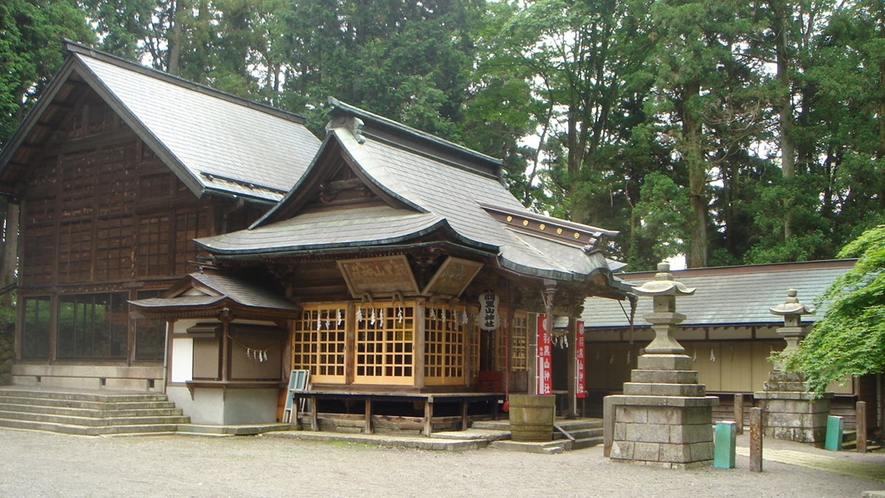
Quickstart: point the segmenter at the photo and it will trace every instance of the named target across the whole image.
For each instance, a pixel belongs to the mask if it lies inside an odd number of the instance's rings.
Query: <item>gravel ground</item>
[[[668,470],[649,466],[613,463],[602,456],[602,446],[552,455],[515,452],[494,449],[458,452],[395,449],[341,442],[310,442],[274,436],[238,437],[197,437],[167,436],[94,438],[0,429],[0,448],[4,457],[0,468],[0,497],[156,497],[287,497],[320,496],[447,497],[632,496],[653,497],[860,497],[864,490],[885,490],[885,483],[765,460],[763,473],[750,473],[748,458],[738,456],[736,469]],[[856,455],[862,461],[885,467],[885,454]],[[765,441],[765,445],[810,451],[804,444]]]

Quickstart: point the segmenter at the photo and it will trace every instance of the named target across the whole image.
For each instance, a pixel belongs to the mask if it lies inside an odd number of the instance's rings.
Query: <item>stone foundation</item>
[[[822,398],[815,398],[807,389],[807,384],[800,374],[788,372],[774,371],[764,386],[766,390],[754,393],[754,398],[758,400],[763,412],[763,432],[765,436],[777,439],[822,445],[826,437],[826,428],[832,394],[826,395]]]
[[[712,421],[712,408],[718,404],[718,397],[705,396],[705,387],[698,383],[698,373],[688,369],[692,362],[687,355],[642,355],[638,361],[638,369],[632,371],[630,382],[624,384],[624,395],[606,397],[607,412],[606,419],[612,420],[610,431],[611,444],[609,454],[613,461],[640,463],[678,469],[712,465],[714,432]]]
[[[613,460],[658,465],[668,468],[687,468],[710,465],[713,459],[712,407],[719,401],[715,397],[689,398],[647,396],[612,396],[614,421],[613,438],[610,456]]]

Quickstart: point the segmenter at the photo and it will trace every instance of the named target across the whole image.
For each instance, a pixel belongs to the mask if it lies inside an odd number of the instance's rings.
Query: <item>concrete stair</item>
[[[546,453],[589,448],[603,443],[603,421],[599,419],[591,419],[557,419],[550,442],[540,443],[524,443],[527,445],[538,448],[538,451]],[[488,421],[476,421],[471,425],[471,429],[480,429],[510,432],[509,420]],[[499,446],[508,446],[508,444],[503,444]]]
[[[0,388],[0,427],[56,432],[65,434],[98,436],[105,435],[177,433],[179,424],[186,424],[191,421],[162,393],[85,392],[32,390],[17,388]]]

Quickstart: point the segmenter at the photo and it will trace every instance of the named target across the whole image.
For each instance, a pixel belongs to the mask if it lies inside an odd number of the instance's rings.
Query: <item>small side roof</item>
[[[14,166],[24,167],[33,152],[49,138],[45,130],[44,114],[54,112],[52,104],[63,106],[69,103],[66,99],[85,83],[102,97],[121,118],[171,169],[198,197],[214,191],[275,203],[292,187],[307,167],[321,143],[305,126],[303,117],[249,101],[148,68],[72,42],[67,42],[68,60],[49,85],[45,94],[0,153],[0,175],[6,183],[14,183]]]
[[[769,309],[785,302],[788,289],[797,289],[799,301],[810,306],[837,277],[841,276],[854,266],[855,260],[820,261],[680,270],[672,271],[675,280],[696,289],[694,295],[676,298],[676,311],[687,317],[679,326],[715,326],[769,324],[783,324],[783,318],[770,313]],[[588,331],[594,329],[624,328],[629,326],[628,319],[624,314],[631,311],[626,303],[623,308],[611,300],[588,298],[585,302],[582,318]],[[639,297],[634,322],[636,326],[650,325],[641,317],[652,312],[652,297]],[[619,278],[632,285],[637,286],[654,278],[655,272],[617,273]],[[812,322],[822,317],[825,307],[814,314],[801,317],[804,322]]]
[[[299,310],[298,306],[272,291],[258,285],[227,274],[220,274],[196,272],[188,275],[181,280],[162,297],[143,299],[129,302],[140,312],[149,316],[156,312],[164,317],[185,316],[200,316],[221,312],[225,307],[240,315],[271,316],[290,316]]]

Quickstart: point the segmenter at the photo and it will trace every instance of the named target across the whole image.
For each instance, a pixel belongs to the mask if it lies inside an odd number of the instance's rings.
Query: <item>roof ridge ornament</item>
[[[326,124],[325,128],[326,134],[338,128],[343,128],[349,131],[353,136],[357,143],[361,144],[365,143],[366,139],[362,132],[365,123],[358,117],[350,115],[346,115],[333,118]]]

